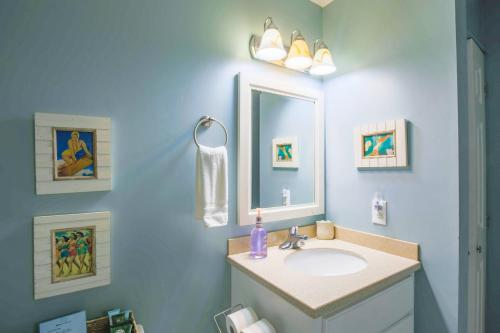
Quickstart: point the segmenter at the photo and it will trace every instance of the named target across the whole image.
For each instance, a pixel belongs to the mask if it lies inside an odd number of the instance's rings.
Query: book
[[[39,333],[87,333],[86,322],[86,312],[82,311],[76,313],[57,318],[49,321],[44,322],[39,324]]]

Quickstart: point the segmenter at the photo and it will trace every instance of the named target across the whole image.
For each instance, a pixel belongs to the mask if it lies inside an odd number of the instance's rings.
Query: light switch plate
[[[385,200],[379,200],[374,202],[372,206],[372,223],[380,225],[387,225],[387,201]]]

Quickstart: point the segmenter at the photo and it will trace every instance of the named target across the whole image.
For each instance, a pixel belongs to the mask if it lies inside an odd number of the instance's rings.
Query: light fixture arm
[[[291,46],[295,40],[300,39],[305,40],[300,30],[294,30],[291,35],[290,44]]]
[[[277,29],[277,28],[274,23],[272,19],[273,18],[269,16],[269,17],[266,18],[264,24],[264,31],[270,28],[272,28]]]
[[[317,49],[318,42],[319,44],[321,41],[320,39],[316,39],[313,46],[313,50],[314,54],[316,53]]]
[[[317,50],[324,48],[328,48],[325,42],[321,39],[316,39],[313,46],[313,50],[314,54],[318,51]]]

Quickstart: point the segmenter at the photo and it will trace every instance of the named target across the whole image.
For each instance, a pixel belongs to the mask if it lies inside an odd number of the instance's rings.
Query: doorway
[[[469,38],[467,42],[468,93],[468,108],[469,170],[469,218],[468,263],[469,272],[468,279],[468,333],[485,333],[485,304],[486,276],[486,231],[487,227],[486,204],[486,160],[485,105],[484,53],[473,39]]]

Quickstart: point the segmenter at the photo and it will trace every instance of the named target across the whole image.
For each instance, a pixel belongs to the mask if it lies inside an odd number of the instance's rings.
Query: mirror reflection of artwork
[[[52,231],[52,281],[57,282],[76,279],[94,275],[96,274],[95,269],[95,227],[84,227],[82,228],[74,228],[55,230]]]
[[[315,148],[317,144],[316,139],[316,120],[315,103],[310,100],[258,90],[252,90],[251,134],[251,183],[252,187],[250,205],[251,209],[262,208],[283,207],[283,202],[290,202],[290,206],[309,204],[315,201]],[[284,196],[285,192],[290,194]],[[289,198],[294,198],[292,202]]]
[[[273,168],[298,168],[298,146],[296,137],[289,138],[277,138],[273,139]]]
[[[243,225],[254,224],[256,208],[260,208],[264,222],[270,222],[324,214],[324,93],[313,85],[292,82],[286,79],[282,80],[274,76],[240,73],[238,79],[239,97],[238,120],[238,224]]]
[[[55,157],[54,166],[54,177],[57,180],[72,179],[89,179],[96,178],[96,164],[95,160],[96,134],[95,130],[89,130],[65,128],[53,128],[54,144],[54,153]]]
[[[379,133],[367,135],[364,135],[362,139],[363,141],[363,158],[367,158],[386,157],[395,156],[395,131],[390,131],[392,132]]]
[[[280,144],[276,145],[277,155],[277,160],[280,161],[293,161],[293,153],[292,144],[290,143],[286,143],[284,144]]]

